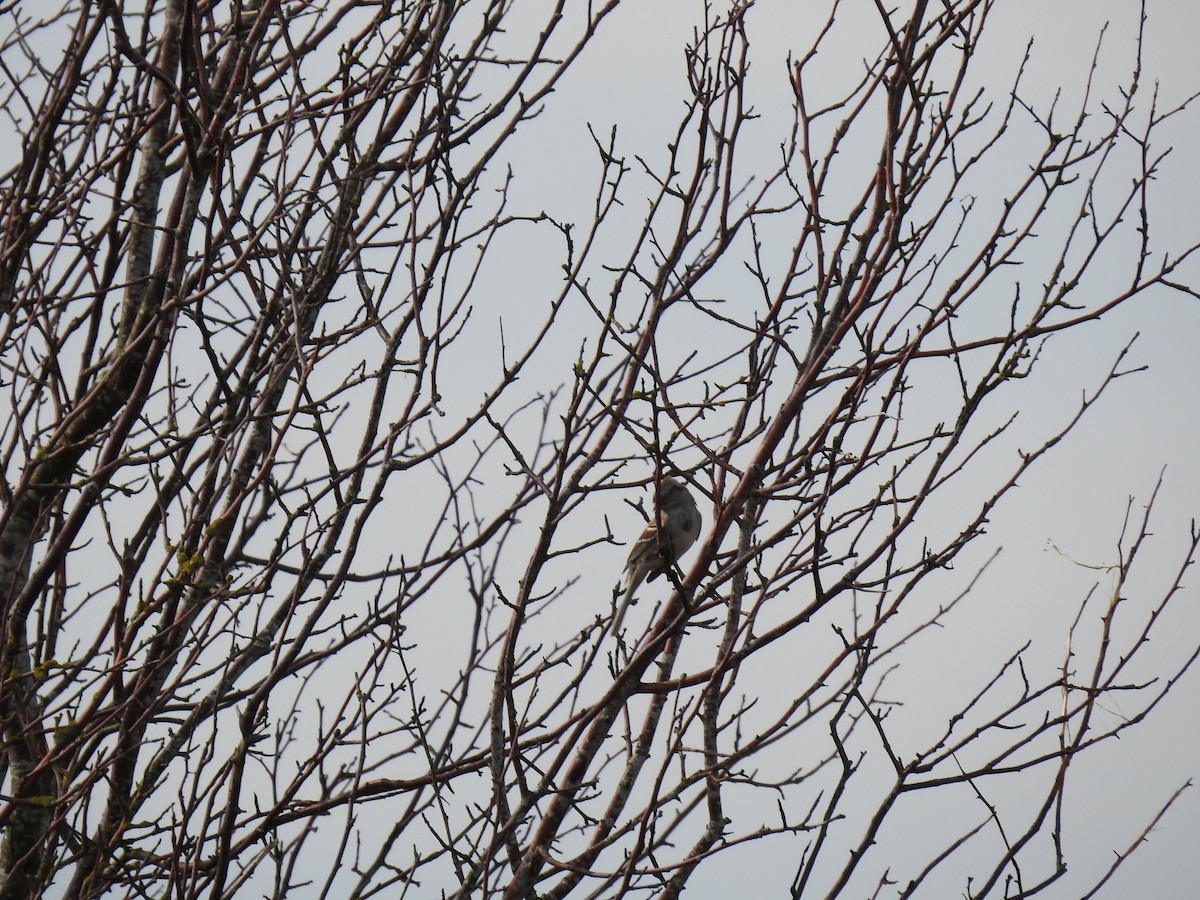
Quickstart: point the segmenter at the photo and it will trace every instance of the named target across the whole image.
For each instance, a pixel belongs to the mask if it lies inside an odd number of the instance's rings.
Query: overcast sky
[[[962,556],[955,570],[929,582],[911,604],[917,617],[955,597],[996,549],[1002,552],[945,628],[924,633],[889,680],[889,695],[903,700],[889,721],[899,742],[923,740],[1005,659],[1031,640],[1029,659],[1052,669],[1065,655],[1067,632],[1089,590],[1107,596],[1127,507],[1139,513],[1163,476],[1150,539],[1141,555],[1120,626],[1135,629],[1170,584],[1200,505],[1200,300],[1164,290],[1148,294],[1101,320],[1050,340],[1033,378],[1007,387],[994,412],[996,422],[1017,411],[1017,426],[994,450],[994,473],[1008,473],[1019,449],[1031,449],[1061,427],[1137,333],[1124,368],[1146,370],[1119,380],[1072,434],[1029,474],[993,515],[987,535]],[[580,61],[497,161],[514,172],[507,212],[588,222],[601,169],[589,128],[602,137],[617,127],[617,150],[661,166],[684,109],[684,46],[703,17],[703,4],[696,0],[634,0],[608,18]],[[1192,670],[1146,724],[1088,754],[1070,772],[1066,853],[1073,872],[1043,896],[1073,900],[1145,826],[1174,790],[1200,773],[1200,670]],[[1132,82],[1139,6],[1129,0],[999,0],[973,72],[974,83],[1003,105],[1030,39],[1034,40],[1020,95],[1043,114],[1057,95],[1063,130],[1073,121],[1101,35],[1089,107],[1096,117]],[[808,49],[827,3],[759,0],[747,21],[752,48],[749,95],[760,116],[743,133],[740,165],[746,178],[774,170],[792,118],[787,58]],[[1200,882],[1200,788],[1187,791],[1103,897],[1189,897]],[[1200,90],[1200,6],[1190,0],[1150,0],[1140,87],[1143,117],[1156,83],[1162,110]],[[845,896],[867,896],[888,861],[928,861],[930,849],[979,818],[980,804],[966,790],[915,796],[880,835],[876,864],[864,868]],[[1199,240],[1200,107],[1163,127],[1160,148],[1173,147],[1151,192],[1153,226],[1164,248],[1180,248]],[[767,839],[717,854],[687,896],[779,897],[795,873],[797,839]],[[873,0],[845,0],[839,24],[822,45],[812,89],[835,96],[857,80],[886,38]],[[544,301],[561,281],[561,246],[544,246],[538,237],[490,258],[479,284],[509,310]],[[411,654],[426,688],[454,678],[463,662],[446,633],[447,606],[425,603],[405,613],[413,634],[438,634]],[[1200,590],[1185,578],[1186,589],[1154,632],[1152,656],[1172,670],[1200,640]],[[481,372],[499,370],[498,344],[491,333],[462,339],[474,356],[442,370],[446,409],[477,407]],[[513,406],[568,380],[578,349],[567,310],[563,331],[524,373]],[[802,644],[789,644],[790,659],[765,654],[743,673],[738,686],[767,692],[804,665]],[[595,255],[598,261],[617,261],[646,210],[630,202],[617,212]],[[601,544],[565,562],[586,561],[585,584],[610,584],[618,578],[626,549]],[[1018,152],[975,178],[980,203],[992,202],[1028,169]],[[558,629],[557,639],[585,626],[596,610],[563,603],[529,626],[530,641],[540,628]],[[1129,256],[1116,249],[1097,261],[1086,289],[1114,293],[1127,277]],[[775,799],[730,792],[729,809],[741,834],[770,813]],[[743,302],[744,281],[733,266],[704,283],[732,308]],[[365,534],[360,558],[401,556],[397,528]],[[616,530],[633,531],[641,524],[619,496],[596,500]],[[688,331],[663,354],[720,353],[703,330]],[[508,33],[516,53],[529,41],[518,20],[550,2],[517,3]],[[909,412],[940,416],[935,383],[924,383]],[[943,503],[923,528],[956,527],[963,511]],[[1021,808],[1007,780],[987,798],[1004,813]],[[1049,233],[1045,260],[1025,254],[1027,278],[1051,264],[1060,246]],[[959,866],[921,895],[959,896]],[[625,194],[641,200],[653,191],[652,181],[634,167]],[[849,164],[860,149],[868,170],[878,149],[874,145],[843,150]],[[1177,281],[1200,284],[1200,261],[1194,259]],[[1085,612],[1082,629],[1094,634],[1100,600]],[[963,491],[992,488],[986,466]],[[505,333],[511,338],[530,323],[509,313]],[[387,503],[419,506],[422,498],[390,492]],[[785,247],[795,235],[763,233],[764,244]],[[335,695],[343,687],[317,683],[303,689]],[[578,334],[594,327],[594,317],[579,311]],[[649,603],[632,610],[631,621],[647,622]],[[1115,701],[1103,711],[1118,722],[1124,713]],[[363,363],[351,348],[346,369]],[[859,190],[862,180],[829,189]],[[697,466],[699,455],[674,462]],[[849,822],[851,840],[863,824]],[[482,309],[472,328],[493,311]]]
[[[1004,549],[955,628],[929,637],[893,683],[908,705],[895,718],[936,719],[970,687],[959,676],[1007,656],[1031,639],[1034,657],[1062,659],[1069,626],[1088,590],[1112,591],[1112,576],[1104,567],[1114,562],[1127,503],[1139,511],[1166,470],[1145,558],[1131,587],[1145,592],[1124,622],[1132,624],[1165,589],[1181,558],[1191,520],[1200,508],[1200,362],[1200,301],[1163,290],[1119,310],[1106,319],[1050,342],[1037,374],[1003,401],[1021,413],[1015,442],[1027,447],[1064,423],[1086,391],[1093,391],[1134,332],[1139,333],[1125,368],[1148,365],[1148,370],[1118,382],[1104,401],[998,510],[986,540],[965,558],[979,561],[997,546]],[[699,17],[699,4],[652,0],[620,9],[538,119],[510,151],[516,174],[516,208],[545,209],[562,219],[587,216],[593,180],[580,178],[596,159],[586,124],[602,135],[618,125],[618,149],[660,157],[682,111],[683,47]],[[1200,672],[1193,671],[1146,726],[1106,746],[1071,772],[1067,852],[1073,873],[1046,895],[1068,900],[1142,829],[1170,794],[1200,770]],[[1091,109],[1118,102],[1135,64],[1138,4],[1130,2],[999,2],[979,56],[974,79],[1003,104],[1030,38],[1035,42],[1022,84],[1022,97],[1044,113],[1057,90],[1062,129],[1072,123],[1098,45]],[[811,13],[822,4],[761,0],[749,20],[752,47],[751,96],[761,117],[742,141],[762,154],[762,170],[771,171],[789,117],[786,55],[803,51],[824,18]],[[1183,897],[1200,884],[1200,790],[1189,790],[1103,896]],[[1151,0],[1142,65],[1143,115],[1153,82],[1160,84],[1159,109],[1178,104],[1200,88],[1194,41],[1200,33],[1200,11],[1193,2]],[[1159,136],[1174,146],[1152,194],[1154,225],[1169,247],[1197,241],[1200,185],[1195,162],[1200,151],[1200,117],[1194,109]],[[722,855],[708,865],[707,896],[774,896],[794,869],[793,844],[767,841]],[[851,0],[843,5],[842,24],[822,47],[819,70],[830,78],[830,93],[857,77],[885,37],[872,2]],[[1200,596],[1191,585],[1155,637],[1160,659],[1178,662],[1200,633]],[[880,841],[900,858],[929,850],[929,833],[884,831]],[[1118,252],[1095,267],[1098,290],[1127,278]],[[960,814],[940,795],[926,811],[931,831]],[[1024,171],[1016,158],[1013,171],[994,170],[997,186]],[[858,887],[864,897],[879,870],[868,869]],[[1197,282],[1200,268],[1194,263],[1178,280]],[[1003,806],[1006,784],[992,801]],[[635,224],[641,209],[626,211]],[[946,594],[963,585],[949,580]]]

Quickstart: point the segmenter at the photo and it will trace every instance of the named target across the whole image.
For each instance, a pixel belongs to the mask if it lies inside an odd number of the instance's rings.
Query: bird
[[[702,519],[691,494],[683,482],[668,476],[662,480],[659,490],[657,512],[631,548],[625,567],[625,589],[609,630],[612,634],[616,634],[635,592],[644,581],[653,581],[671,568],[696,540],[700,532]]]

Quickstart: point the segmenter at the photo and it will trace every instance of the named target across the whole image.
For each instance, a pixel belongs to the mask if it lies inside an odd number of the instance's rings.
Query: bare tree
[[[1018,647],[1000,668],[954,673],[969,697],[936,729],[901,730],[888,679],[931,627],[957,628],[988,564],[950,573],[1009,492],[1131,367],[1122,352],[1061,428],[1033,447],[1011,446],[1012,417],[997,400],[1037,372],[1048,342],[1158,288],[1196,295],[1180,273],[1198,241],[1158,244],[1151,187],[1166,151],[1150,139],[1191,106],[1162,109],[1134,71],[1118,105],[1086,94],[1075,111],[1027,101],[1022,84],[981,88],[971,68],[988,34],[989,0],[915,1],[907,12],[870,8],[889,38],[836,98],[817,52],[847,12],[835,1],[815,42],[791,61],[792,119],[769,172],[743,148],[760,125],[749,83],[753,2],[710,3],[685,53],[689,96],[669,147],[629,149],[599,128],[577,181],[594,185],[589,215],[569,221],[520,203],[521,141],[619,5],[467,0],[153,0],[144,7],[108,0],[58,8],[5,4],[5,111],[23,147],[3,176],[0,296],[4,404],[0,593],[4,601],[1,897],[194,896],[675,896],[734,848],[774,839],[794,896],[911,896],[951,870],[969,896],[1030,896],[1063,878],[1067,771],[1094,748],[1145,721],[1200,653],[1144,659],[1149,636],[1182,586],[1199,534],[1152,597],[1127,591],[1154,505],[1131,506],[1110,585],[1082,599],[1065,658],[1049,668]],[[684,479],[706,515],[705,531],[665,591],[645,590],[621,633],[606,635],[621,545],[667,475]],[[876,842],[913,796],[966,790],[978,819],[944,839],[934,830],[922,860],[880,860]],[[1091,279],[1098,261],[1133,242],[1121,281]],[[1033,791],[1016,813],[1000,808],[993,784]],[[1123,717],[1100,714],[1119,693]]]

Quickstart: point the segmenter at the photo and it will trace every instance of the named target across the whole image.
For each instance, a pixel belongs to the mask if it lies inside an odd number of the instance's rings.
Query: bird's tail
[[[608,630],[613,636],[617,635],[626,612],[633,598],[635,592],[642,582],[644,578],[635,578],[630,572],[625,579],[627,583],[622,597],[617,606],[616,611]]]

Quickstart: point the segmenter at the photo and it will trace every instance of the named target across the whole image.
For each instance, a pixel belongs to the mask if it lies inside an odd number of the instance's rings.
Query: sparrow
[[[681,481],[668,477],[662,480],[659,491],[657,512],[632,547],[625,566],[625,590],[618,606],[609,631],[616,634],[635,592],[644,581],[652,581],[669,570],[696,540],[700,533],[702,520],[691,494]]]

